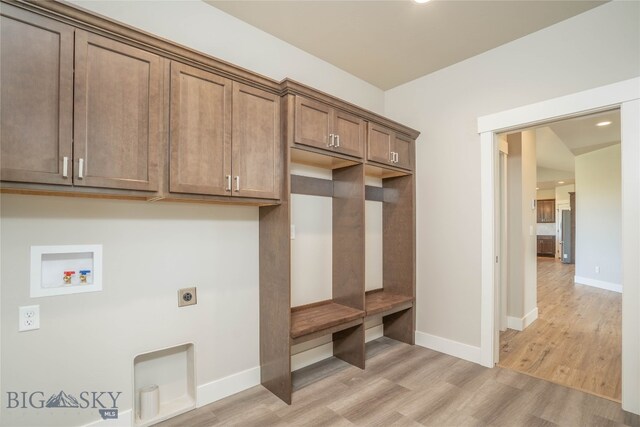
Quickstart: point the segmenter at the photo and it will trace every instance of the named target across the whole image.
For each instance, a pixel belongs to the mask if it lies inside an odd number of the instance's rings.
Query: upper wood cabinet
[[[331,151],[359,158],[363,158],[364,136],[365,126],[364,121],[360,117],[332,107],[320,102],[297,95],[295,101],[294,143],[300,144]]]
[[[158,189],[158,153],[161,139],[162,103],[162,77],[161,58],[156,55],[97,35],[77,30],[75,50],[76,70],[75,82],[74,147],[74,185],[83,186],[153,191]]]
[[[232,171],[234,178],[234,195],[247,197],[280,199],[281,165],[280,106],[280,96],[239,83],[233,82],[233,103],[232,162]]]
[[[158,190],[158,154],[162,110],[160,57],[113,41],[4,4],[2,10],[1,82],[2,180],[9,181],[149,191]]]
[[[381,163],[409,170],[413,170],[414,156],[414,147],[415,141],[408,137],[398,133],[388,128],[369,122],[368,129],[367,160],[372,162]]]
[[[220,195],[275,199],[279,198],[280,168],[280,118],[279,97],[274,94],[229,80],[212,73],[172,61],[171,65],[170,142],[170,192],[207,195]]]
[[[170,178],[169,187],[171,192],[177,192],[208,195],[231,195],[231,128],[232,118],[231,103],[232,81],[214,74],[176,62],[171,62],[170,145]]]
[[[4,4],[1,9],[0,34],[0,114],[1,180],[6,181],[71,185],[73,94],[74,29],[62,23]]]
[[[537,200],[537,223],[555,223],[555,199],[547,199],[543,200]]]

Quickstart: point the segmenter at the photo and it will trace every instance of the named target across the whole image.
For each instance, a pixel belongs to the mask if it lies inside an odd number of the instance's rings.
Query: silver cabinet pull
[[[394,152],[390,151],[389,162],[392,163],[394,162]]]
[[[235,191],[238,192],[240,191],[240,176],[235,176],[236,186]]]
[[[79,179],[83,179],[84,178],[83,174],[84,174],[83,170],[84,166],[84,162],[83,158],[79,158],[79,164],[78,177]]]
[[[329,141],[327,145],[327,147],[333,147],[334,145],[334,141],[335,135],[333,134],[329,134]]]
[[[399,161],[399,153],[397,152],[395,152],[395,163],[398,163]]]
[[[63,178],[68,178],[68,157],[64,156],[66,157],[63,157],[63,175],[62,173]]]
[[[227,183],[227,185],[225,191],[231,191],[231,175],[227,175],[225,176]]]
[[[337,134],[335,135],[336,139],[336,148],[340,147],[340,142],[339,135]]]

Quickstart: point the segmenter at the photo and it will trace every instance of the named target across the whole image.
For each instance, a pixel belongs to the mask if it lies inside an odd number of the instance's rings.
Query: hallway
[[[621,294],[588,286],[573,283],[575,265],[565,265],[553,258],[538,257],[538,302],[539,318],[522,332],[509,329],[500,334],[500,366],[617,401],[621,400]]]

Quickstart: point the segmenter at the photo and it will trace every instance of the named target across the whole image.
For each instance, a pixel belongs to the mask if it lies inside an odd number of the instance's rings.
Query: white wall
[[[2,393],[11,390],[105,389],[123,391],[118,403],[121,412],[131,407],[132,365],[134,356],[138,353],[189,341],[196,344],[197,384],[201,386],[259,366],[258,293],[258,209],[254,207],[226,207],[211,205],[154,203],[3,195],[1,218],[2,236],[1,271],[2,359]],[[384,96],[382,91],[335,67],[199,1],[144,2],[72,1],[96,12],[279,80],[287,76],[377,112],[382,112]],[[30,245],[100,243],[105,247],[104,292],[33,300],[28,297],[29,276],[27,263]],[[99,418],[97,411],[7,411],[3,404],[2,419],[8,425],[80,425]],[[42,326],[38,331],[17,334],[18,306],[40,303]],[[177,309],[177,288],[198,285],[199,301],[196,307]]]
[[[621,192],[621,145],[612,146],[585,154],[576,157],[576,282],[586,284],[607,284],[621,286],[622,281],[621,260],[621,235],[622,207]],[[599,272],[595,271],[599,266]]]
[[[575,192],[575,184],[570,184],[572,185],[567,185],[559,186],[555,188],[555,192],[556,206],[563,204],[570,204],[570,197],[569,192]]]
[[[508,147],[509,151],[507,168],[508,232],[508,295],[507,316],[513,319],[509,321],[510,327],[522,330],[524,326],[524,319],[537,305],[537,295],[536,282],[537,278],[536,261],[536,209],[532,207],[532,202],[536,197],[536,135],[533,130],[508,135]]]
[[[542,190],[537,190],[536,194],[536,198],[539,199],[551,199],[555,198],[555,190],[553,189],[544,189]]]
[[[388,91],[385,96],[385,111],[388,116],[422,131],[417,148],[417,330],[472,346],[480,346],[481,240],[480,165],[480,141],[477,131],[477,117],[635,77],[640,75],[640,33],[638,23],[640,3],[614,1],[520,39]],[[438,201],[439,210],[433,208],[433,200]]]
[[[133,359],[137,354],[187,342],[195,343],[198,386],[259,365],[258,298],[258,212],[256,208],[101,200],[55,197],[1,195],[2,368],[3,400],[7,391],[42,391],[53,393],[62,389],[73,394],[80,390],[124,392],[118,401],[120,411],[130,408]],[[33,299],[29,299],[29,261],[30,245],[103,244],[103,292]],[[3,425],[79,425],[98,418],[98,411],[32,410],[7,410],[3,404]],[[41,328],[34,331],[18,333],[18,306],[40,304]],[[198,305],[190,307],[177,308],[177,288],[198,286]]]

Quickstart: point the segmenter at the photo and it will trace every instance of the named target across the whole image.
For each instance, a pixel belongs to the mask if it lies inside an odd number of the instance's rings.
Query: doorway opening
[[[496,355],[499,366],[621,402],[622,338],[621,328],[622,284],[621,249],[622,245],[621,154],[620,110],[616,109],[543,124],[498,135],[499,143],[499,240],[503,262],[500,271],[499,302],[500,322],[499,351]]]

